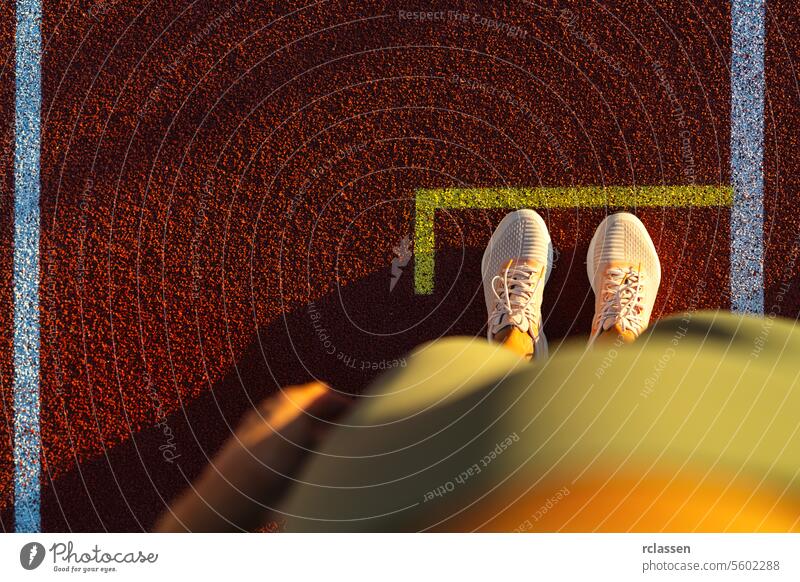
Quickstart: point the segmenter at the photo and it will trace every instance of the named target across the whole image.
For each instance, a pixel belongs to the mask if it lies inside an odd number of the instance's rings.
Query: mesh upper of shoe
[[[540,216],[531,210],[518,210],[507,215],[496,229],[485,252],[482,267],[486,308],[491,320],[498,302],[495,292],[501,291],[502,287],[496,277],[503,277],[510,260],[515,264],[529,263],[539,267],[537,276],[532,278],[533,296],[530,303],[534,306],[534,316],[537,330],[540,334],[541,307],[543,291],[551,263],[552,250],[550,236]],[[522,326],[524,331],[528,331],[528,326]],[[490,324],[489,337],[493,334]]]
[[[599,226],[592,245],[592,255],[587,265],[588,274],[595,294],[595,317],[593,328],[599,323],[597,316],[603,312],[608,312],[608,287],[615,287],[611,280],[622,281],[618,270],[635,271],[639,276],[637,295],[641,310],[640,317],[646,327],[652,313],[658,288],[660,284],[661,271],[659,259],[648,232],[638,218],[628,213],[619,213],[607,217]],[[610,298],[615,301],[619,301],[619,297]],[[637,335],[642,330],[636,329]]]

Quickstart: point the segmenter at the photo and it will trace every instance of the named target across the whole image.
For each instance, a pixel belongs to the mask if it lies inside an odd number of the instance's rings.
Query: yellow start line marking
[[[512,188],[463,188],[421,189],[416,191],[414,258],[415,294],[432,294],[434,287],[434,270],[435,254],[434,221],[436,210],[487,209],[602,207],[636,208],[641,207],[730,207],[733,201],[733,190],[731,186],[690,185],[686,186],[604,186]]]

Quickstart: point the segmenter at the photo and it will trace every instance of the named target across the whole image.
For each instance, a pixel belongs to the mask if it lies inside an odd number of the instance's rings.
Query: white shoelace
[[[543,267],[535,267],[525,264],[518,264],[513,266],[509,263],[503,274],[493,277],[491,284],[496,301],[489,319],[489,336],[492,337],[505,327],[512,325],[529,334],[535,339],[539,336],[540,321],[540,314],[534,301],[536,289],[541,281],[544,271]]]
[[[597,325],[594,326],[598,333],[609,329],[618,323],[622,332],[630,330],[638,337],[646,326],[643,316],[644,309],[642,302],[643,276],[639,270],[631,268],[613,268],[608,270],[602,293],[602,307],[597,316],[598,320]]]

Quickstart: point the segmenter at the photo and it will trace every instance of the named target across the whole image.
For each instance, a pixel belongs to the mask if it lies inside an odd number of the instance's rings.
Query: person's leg
[[[535,357],[534,341],[527,333],[523,332],[518,328],[514,326],[507,326],[492,336],[492,341],[501,345],[505,348],[529,360]]]
[[[467,531],[792,531],[800,529],[800,476],[799,381],[797,367],[786,354],[800,351],[800,334],[791,324],[711,312],[686,314],[662,320],[630,346],[598,345],[589,351],[581,341],[566,341],[548,361],[529,363],[499,345],[463,338],[444,339],[423,347],[407,358],[408,366],[380,377],[325,441],[280,507],[287,531],[405,531],[428,530]]]
[[[257,409],[250,412],[196,481],[162,515],[155,527],[157,532],[211,532],[256,530],[264,525],[267,512],[291,484],[291,477],[307,459],[335,418],[350,404],[349,400],[337,394],[319,381],[303,385],[286,387],[279,393],[265,400]]]

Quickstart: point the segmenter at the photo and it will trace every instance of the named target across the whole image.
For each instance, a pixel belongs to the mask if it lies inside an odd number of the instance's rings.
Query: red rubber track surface
[[[11,453],[13,445],[13,394],[12,339],[13,321],[12,272],[14,165],[13,149],[14,137],[14,12],[12,3],[5,3],[0,8],[0,509],[5,510],[13,498],[13,466]],[[0,528],[4,531],[13,530],[13,522],[6,511],[0,511]]]
[[[503,212],[477,210],[437,215],[436,293],[425,298],[413,294],[413,261],[390,292],[392,246],[413,232],[413,192],[422,187],[730,183],[730,8],[727,3],[662,0],[571,4],[575,26],[564,27],[553,2],[452,2],[441,9],[481,15],[528,31],[517,37],[467,21],[416,22],[399,18],[399,11],[430,10],[431,3],[382,1],[342,2],[46,1],[42,168],[42,341],[43,529],[48,530],[144,530],[214,453],[245,410],[283,385],[320,377],[339,389],[357,395],[380,371],[360,368],[393,360],[424,341],[444,335],[485,333],[479,267],[482,250]],[[792,290],[782,295],[781,314],[796,318],[800,307],[796,275],[784,271],[797,231],[798,58],[797,10],[787,1],[770,2],[768,19],[767,206],[767,307],[788,279]],[[729,306],[729,211],[725,208],[665,208],[639,211],[660,252],[664,272],[656,313]],[[578,208],[544,213],[560,255],[544,298],[549,338],[587,333],[594,304],[583,265],[589,238],[607,210]],[[2,443],[10,441],[10,292],[3,293],[1,354],[5,423],[0,423]],[[0,506],[5,530],[11,528],[11,452],[3,447]],[[0,92],[7,129],[14,93],[4,68]],[[315,331],[307,308],[315,304],[338,359]],[[690,163],[678,131],[677,105],[691,130]],[[1,254],[4,289],[10,285],[10,244]],[[10,206],[3,205],[2,237],[10,241]],[[11,27],[4,21],[2,55],[9,54]]]

